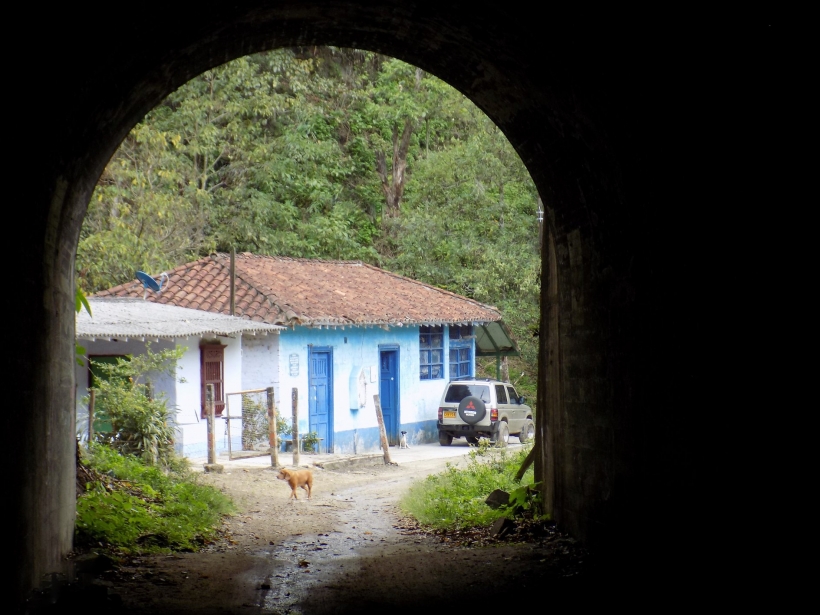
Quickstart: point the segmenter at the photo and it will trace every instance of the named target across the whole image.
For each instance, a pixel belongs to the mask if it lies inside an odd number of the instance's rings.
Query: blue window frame
[[[442,326],[420,326],[419,332],[420,348],[420,380],[444,379],[444,334]]]
[[[450,325],[449,330],[450,339],[449,346],[450,378],[452,379],[465,376],[472,376],[472,351],[473,329],[472,325]]]

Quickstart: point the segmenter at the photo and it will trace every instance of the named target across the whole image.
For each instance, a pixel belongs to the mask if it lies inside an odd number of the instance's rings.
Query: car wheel
[[[478,423],[486,416],[486,408],[485,404],[480,398],[473,396],[467,396],[459,404],[458,413],[462,420],[469,425],[473,425]]]
[[[451,446],[453,438],[448,432],[439,431],[439,441],[440,445],[445,446]]]
[[[478,445],[479,441],[479,438],[474,436],[466,436],[466,441],[471,445]]]
[[[509,428],[506,422],[502,421],[498,425],[496,436],[496,440],[495,444],[499,447],[506,447],[508,443],[509,439]]]
[[[531,420],[527,419],[524,424],[520,433],[518,437],[521,443],[524,443],[532,440],[534,436],[534,425]]]

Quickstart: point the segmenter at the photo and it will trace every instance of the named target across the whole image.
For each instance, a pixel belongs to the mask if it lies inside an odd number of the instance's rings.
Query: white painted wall
[[[178,363],[177,378],[185,381],[177,384],[176,422],[178,426],[177,449],[178,453],[185,454],[185,449],[197,444],[203,447],[207,447],[207,422],[200,418],[201,406],[200,352],[199,348],[200,338],[176,339],[177,344],[187,349]]]
[[[267,335],[245,335],[242,340],[242,390],[249,390],[272,387],[277,391],[279,384],[279,333],[271,333]],[[278,405],[280,401],[275,391],[275,397]]]
[[[203,457],[207,456],[207,421],[200,417],[201,405],[200,344],[217,342],[224,345],[224,380],[225,392],[242,390],[242,345],[241,338],[230,338],[220,337],[215,339],[197,340],[191,344],[179,364],[180,374],[187,382],[178,385],[178,423],[181,427],[181,439],[185,456]],[[226,420],[216,419],[216,443],[217,455],[228,450]],[[241,420],[233,420],[230,425],[233,448],[237,450],[237,444],[241,436]],[[182,340],[177,341],[181,344],[186,343]]]

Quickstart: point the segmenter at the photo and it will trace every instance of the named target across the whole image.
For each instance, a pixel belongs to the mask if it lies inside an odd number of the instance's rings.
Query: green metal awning
[[[503,321],[496,321],[477,325],[475,329],[476,339],[476,356],[517,356],[520,354],[516,343],[512,338],[509,330]]]
[[[494,356],[496,359],[496,375],[497,379],[501,379],[501,356],[519,356],[520,352],[507,327],[502,321],[495,321],[482,324],[476,326],[475,330],[476,338],[476,356],[481,357]]]

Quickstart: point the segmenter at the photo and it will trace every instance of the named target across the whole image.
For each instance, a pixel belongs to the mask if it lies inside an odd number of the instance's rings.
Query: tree
[[[78,251],[77,266],[83,289],[91,292],[130,280],[138,268],[156,273],[218,249],[301,257],[363,260],[502,308],[532,366],[524,370],[534,374],[534,344],[529,344],[537,318],[538,260],[535,189],[520,159],[500,132],[476,106],[441,80],[401,61],[366,51],[328,47],[305,47],[247,56],[201,74],[177,90],[130,133],[107,167],[93,195]]]

